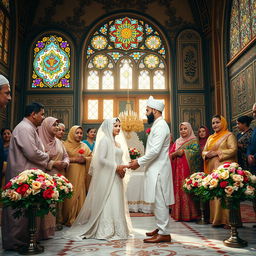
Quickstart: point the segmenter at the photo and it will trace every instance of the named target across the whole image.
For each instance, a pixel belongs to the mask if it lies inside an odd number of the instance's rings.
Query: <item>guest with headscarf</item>
[[[67,170],[66,175],[69,181],[73,184],[74,190],[73,195],[71,199],[65,199],[63,209],[63,214],[64,222],[66,226],[71,226],[75,220],[81,209],[85,200],[86,194],[86,179],[91,158],[91,152],[89,148],[85,143],[81,142],[83,135],[83,130],[81,126],[74,125],[69,131],[67,140],[63,143],[66,149],[70,159],[70,164]]]
[[[56,138],[62,141],[63,143],[64,141],[63,140],[65,133],[65,124],[63,123],[59,123],[58,125],[58,129],[59,128],[57,133],[56,134]]]
[[[247,149],[250,142],[253,130],[250,128],[250,124],[253,119],[252,117],[248,116],[242,116],[237,119],[237,127],[240,132],[237,136],[238,144],[238,162],[241,167],[245,170],[249,170],[250,168],[248,163],[247,154]]]
[[[201,125],[198,131],[198,136],[200,151],[200,156],[202,156],[202,152],[205,146],[207,140],[210,135],[210,131],[209,130],[206,126],[202,125],[202,127]],[[201,166],[200,170],[203,171],[204,169],[204,163],[202,157],[201,160]]]
[[[39,137],[43,143],[46,153],[48,153],[50,160],[47,165],[46,172],[52,175],[59,173],[65,176],[65,170],[69,164],[69,158],[65,148],[62,142],[55,137],[58,130],[58,122],[57,118],[52,117],[48,117],[44,119],[44,120],[38,130]],[[62,216],[61,212],[62,204],[58,202],[57,207],[57,214],[56,218],[50,213],[42,218],[40,232],[42,239],[46,239],[54,235],[55,227],[57,223],[56,229],[59,230],[62,228]]]
[[[183,187],[183,183],[185,179],[191,174],[195,172],[199,171],[199,163],[198,159],[200,156],[199,149],[199,145],[197,140],[192,129],[191,124],[187,122],[184,122],[179,125],[180,131],[180,136],[175,142],[172,147],[170,151],[170,157],[172,166],[174,187],[175,203],[171,208],[172,209],[171,214],[172,218],[178,221],[189,221],[198,219],[199,215],[191,196],[184,192]]]
[[[207,140],[206,144],[202,153],[202,156],[204,160],[204,173],[209,174],[219,166],[225,162],[237,162],[237,141],[235,136],[228,130],[227,123],[226,119],[222,116],[218,115],[214,115],[212,119],[212,129],[214,130],[214,134],[209,136]],[[210,201],[210,221],[214,227],[219,226],[224,226],[224,228],[228,228],[229,222],[229,214],[228,210],[221,207],[220,200],[215,199]]]

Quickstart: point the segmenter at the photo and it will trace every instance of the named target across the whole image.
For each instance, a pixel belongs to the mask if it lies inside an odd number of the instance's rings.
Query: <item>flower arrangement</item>
[[[135,148],[129,148],[128,151],[129,149],[129,154],[131,159],[135,159],[139,157],[140,157],[141,154],[139,150]]]
[[[192,183],[187,185],[190,179],[193,180],[193,174],[187,179],[185,181],[183,186],[186,192],[192,191],[197,196],[206,201],[215,198],[215,197],[221,199],[223,207],[226,207],[226,201],[231,198],[235,204],[245,200],[252,200],[255,198],[256,190],[256,176],[251,174],[249,171],[244,170],[236,163],[226,162],[215,170],[210,174],[203,178],[199,185],[198,189],[193,189]]]
[[[22,172],[17,176],[11,179],[4,187],[2,193],[2,200],[5,206],[11,206],[15,210],[14,217],[18,217],[22,215],[24,209],[27,209],[35,205],[38,205],[37,215],[42,216],[50,212],[55,213],[55,203],[63,201],[66,198],[70,198],[72,195],[73,187],[71,183],[62,175],[58,175],[52,176],[46,173],[39,169],[30,169]]]

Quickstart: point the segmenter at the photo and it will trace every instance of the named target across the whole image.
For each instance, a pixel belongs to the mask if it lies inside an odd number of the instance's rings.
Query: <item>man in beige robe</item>
[[[26,107],[24,119],[16,126],[12,134],[9,150],[8,167],[6,174],[6,182],[26,169],[34,168],[45,169],[49,160],[48,154],[44,152],[44,148],[42,143],[38,136],[36,129],[42,122],[44,118],[44,107],[38,103],[32,103]],[[3,249],[10,250],[16,250],[28,242],[28,222],[26,218],[22,217],[16,219],[12,216],[13,210],[9,207],[3,209],[2,224],[2,241]]]

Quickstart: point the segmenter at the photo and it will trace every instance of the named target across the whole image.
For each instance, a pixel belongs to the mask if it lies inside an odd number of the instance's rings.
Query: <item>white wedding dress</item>
[[[102,125],[105,130],[110,130],[107,136],[100,136],[101,129],[97,132],[100,138],[98,144],[96,138],[96,150],[94,153],[91,165],[92,178],[87,197],[83,206],[76,220],[69,230],[64,233],[62,237],[74,240],[81,240],[87,238],[102,239],[111,240],[126,239],[130,236],[132,228],[128,209],[128,205],[126,197],[125,189],[127,182],[127,177],[122,180],[116,172],[117,165],[125,163],[127,164],[127,145],[123,141],[120,148],[115,145],[113,137],[111,138],[113,126],[112,122],[105,124],[106,119]],[[104,135],[108,132],[103,129]]]

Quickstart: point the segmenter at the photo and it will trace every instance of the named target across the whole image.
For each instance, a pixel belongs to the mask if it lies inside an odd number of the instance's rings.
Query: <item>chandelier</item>
[[[135,132],[139,132],[144,130],[143,120],[139,119],[138,114],[134,111],[132,109],[131,104],[129,99],[128,98],[126,105],[125,111],[124,111],[119,114],[119,118],[121,122],[122,126],[122,130],[128,133],[133,131]]]
[[[127,71],[126,72],[124,75],[126,79],[127,77],[126,83],[127,81],[127,101],[126,106],[124,111],[119,114],[119,118],[121,122],[122,128],[122,130],[128,133],[128,136],[126,137],[129,137],[129,133],[133,131],[135,132],[139,132],[144,130],[143,120],[139,118],[138,114],[134,111],[133,112],[132,107],[129,96],[129,75]]]

